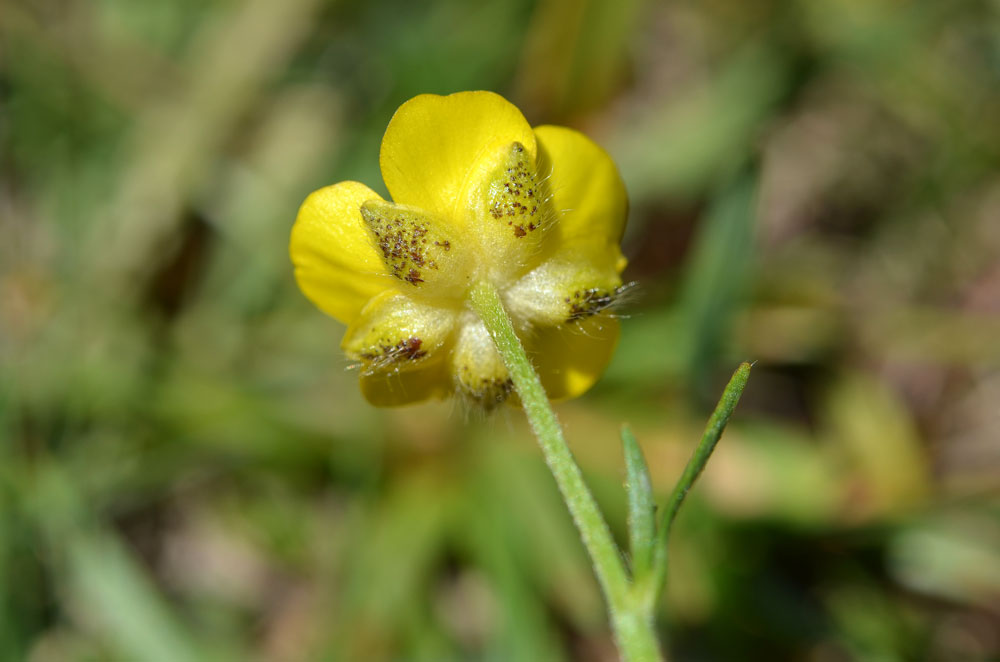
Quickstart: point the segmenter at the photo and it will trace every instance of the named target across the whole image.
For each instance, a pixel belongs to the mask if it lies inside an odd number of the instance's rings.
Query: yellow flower
[[[517,108],[492,92],[464,92],[447,96],[421,95],[401,105],[390,122],[381,144],[380,165],[391,203],[361,183],[346,181],[314,191],[301,206],[291,236],[290,251],[300,289],[320,308],[348,326],[341,348],[361,365],[361,392],[376,406],[395,406],[456,393],[489,408],[505,400],[513,389],[510,378],[482,322],[466,303],[471,286],[486,279],[496,287],[549,396],[558,399],[579,396],[594,383],[612,356],[619,326],[606,310],[621,290],[620,274],[625,265],[619,246],[628,208],[624,187],[614,163],[602,149],[577,131],[553,126],[531,128]]]

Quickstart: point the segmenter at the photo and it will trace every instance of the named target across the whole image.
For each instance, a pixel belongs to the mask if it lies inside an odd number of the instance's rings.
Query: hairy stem
[[[617,645],[623,658],[631,662],[643,662],[661,659],[658,645],[652,625],[651,610],[635,598],[621,556],[595,500],[584,482],[581,471],[574,459],[537,374],[525,352],[495,287],[482,281],[470,290],[470,303],[487,328],[508,370],[529,422],[538,440],[544,456],[584,543],[607,602]]]

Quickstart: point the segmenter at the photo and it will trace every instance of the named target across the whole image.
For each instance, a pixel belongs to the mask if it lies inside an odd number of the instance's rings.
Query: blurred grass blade
[[[136,562],[113,537],[100,535],[79,535],[71,538],[67,549],[74,598],[97,629],[105,635],[112,646],[127,659],[169,662],[197,661],[219,657],[206,658],[207,651],[200,649]]]
[[[462,517],[455,527],[455,534],[459,542],[487,578],[496,605],[487,599],[482,604],[472,599],[462,607],[467,614],[478,610],[495,608],[496,627],[486,641],[484,659],[501,660],[552,660],[556,662],[565,658],[553,629],[552,615],[544,605],[544,586],[537,586],[525,566],[526,556],[543,554],[524,543],[532,537],[523,535],[523,524],[510,514],[519,512],[505,496],[510,489],[510,475],[484,464],[479,470],[471,473],[468,487],[463,492],[468,497],[463,500]],[[466,581],[475,577],[479,573],[468,573]]]
[[[756,152],[762,127],[766,125],[775,108],[794,86],[794,71],[790,63],[774,45],[773,38],[763,35],[761,39],[751,40],[733,52],[730,58],[720,64],[715,74],[698,82],[679,93],[670,94],[645,104],[628,123],[623,121],[617,135],[611,139],[611,153],[616,154],[632,199],[695,199],[703,195],[736,164]],[[670,149],[650,149],[650,145],[669,145]]]
[[[758,183],[758,174],[754,165],[747,165],[722,187],[714,198],[705,218],[690,262],[687,266],[680,302],[682,346],[689,349],[688,377],[694,393],[700,398],[709,399],[708,380],[710,368],[729,334],[730,323],[741,302],[747,285],[754,247],[753,234]]]
[[[638,580],[648,573],[652,560],[655,538],[654,504],[650,476],[646,461],[635,437],[627,426],[623,426],[621,432],[626,468],[626,490],[628,497],[628,526],[633,578]]]
[[[726,387],[720,400],[709,420],[701,440],[678,481],[662,514],[657,535],[657,544],[655,549],[654,570],[656,580],[654,584],[657,591],[661,590],[666,577],[667,561],[667,548],[670,530],[678,512],[692,486],[703,471],[743,393],[749,377],[751,364],[745,361],[737,369]]]
[[[420,468],[397,480],[397,485],[365,515],[368,525],[358,530],[345,566],[346,583],[341,596],[345,614],[331,631],[329,642],[333,650],[345,651],[343,659],[369,659],[371,642],[418,625],[425,605],[421,600],[441,554],[450,524],[455,515],[455,484],[432,468]]]

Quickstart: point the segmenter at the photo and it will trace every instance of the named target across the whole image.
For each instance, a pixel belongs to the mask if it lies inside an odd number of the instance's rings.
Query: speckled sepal
[[[455,262],[460,259],[460,245],[456,245],[456,239],[445,232],[444,224],[423,210],[379,200],[370,200],[361,205],[361,213],[370,233],[377,252],[387,267],[389,274],[412,287],[423,288],[451,280],[457,271]]]
[[[385,292],[372,300],[363,310],[358,320],[349,327],[342,342],[342,348],[349,357],[360,362],[364,374],[410,370],[420,366],[430,358],[439,356],[438,351],[448,340],[454,326],[455,314],[449,309],[421,304],[408,297],[392,292]]]

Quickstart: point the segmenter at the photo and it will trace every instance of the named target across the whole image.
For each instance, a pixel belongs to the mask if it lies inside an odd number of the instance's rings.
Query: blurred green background
[[[622,343],[604,379],[583,398],[557,407],[570,441],[619,538],[624,539],[623,464],[616,430],[628,420],[645,448],[661,496],[672,486],[729,374],[743,358],[759,361],[733,423],[676,527],[671,581],[658,625],[675,660],[997,660],[1000,648],[1000,6],[995,0],[423,1],[217,0],[5,0],[0,6],[0,660],[612,660],[614,653],[598,591],[575,533],[519,411],[484,417],[447,403],[378,411],[364,403],[338,346],[343,328],[311,307],[293,283],[286,242],[298,205],[311,190],[342,179],[362,180],[384,193],[376,161],[381,134],[396,106],[417,93],[492,88],[518,104],[531,122],[576,126],[607,147],[621,167],[633,203],[625,247],[634,294],[624,308]]]

